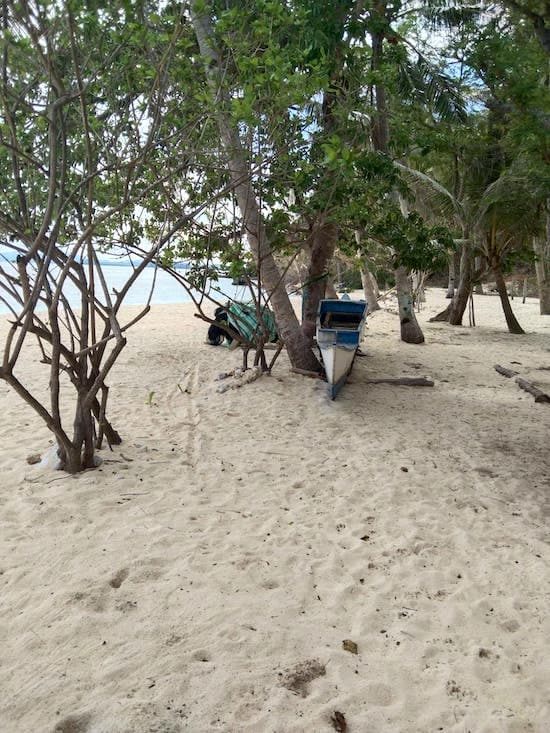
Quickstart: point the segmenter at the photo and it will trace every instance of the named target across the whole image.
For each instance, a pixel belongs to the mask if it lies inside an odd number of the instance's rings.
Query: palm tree
[[[436,320],[447,320],[453,325],[461,325],[463,315],[475,281],[481,274],[473,271],[473,253],[480,255],[486,271],[491,271],[495,279],[509,331],[516,334],[524,333],[511,309],[504,279],[505,262],[511,253],[520,249],[534,236],[541,233],[542,220],[541,209],[548,183],[527,168],[524,160],[519,158],[494,181],[479,188],[471,181],[461,198],[456,197],[439,181],[427,174],[401,164],[397,164],[414,186],[424,204],[431,206],[434,213],[453,223],[456,230],[462,235],[456,241],[458,246],[462,246],[460,283],[449,306]]]
[[[420,24],[425,20],[432,31],[441,27],[453,28],[478,14],[480,9],[460,7],[457,3],[428,0],[422,4],[414,3],[393,4],[383,0],[376,0],[369,11],[370,38],[372,50],[372,68],[378,79],[372,90],[374,108],[371,137],[374,149],[386,153],[391,152],[392,122],[397,127],[399,114],[392,116],[403,102],[417,104],[426,111],[430,110],[434,120],[440,123],[447,120],[465,120],[466,114],[462,100],[455,83],[422,52],[419,47],[398,32],[398,24],[408,16],[415,17]],[[404,267],[398,267],[395,272],[400,312],[402,341],[419,344],[424,338],[412,307],[412,293],[409,276]],[[392,45],[399,44],[406,50],[406,54],[398,54],[394,59],[394,85],[396,100],[392,98],[381,76],[381,70],[389,62],[384,39]],[[395,191],[393,196],[403,212],[410,208],[401,194]],[[400,101],[396,107],[397,96]]]

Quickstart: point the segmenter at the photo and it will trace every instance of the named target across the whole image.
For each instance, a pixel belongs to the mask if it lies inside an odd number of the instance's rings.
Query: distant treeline
[[[100,260],[100,266],[125,267],[131,266],[131,261],[127,258],[123,259],[107,260]],[[0,252],[0,260],[11,262],[15,262],[17,258],[17,254],[12,251]],[[173,265],[174,269],[190,269],[190,264],[185,262],[180,262]],[[155,267],[155,263],[151,263],[146,266],[149,267]],[[83,260],[84,265],[88,264],[88,260]]]

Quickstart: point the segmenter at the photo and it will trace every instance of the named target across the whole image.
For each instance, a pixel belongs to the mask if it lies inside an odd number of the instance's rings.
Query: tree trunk
[[[525,333],[518,322],[512,310],[508,295],[505,281],[501,270],[499,266],[493,265],[493,271],[495,278],[497,290],[500,297],[502,306],[509,332],[515,334],[523,334]]]
[[[414,308],[414,300],[411,285],[411,278],[404,267],[397,267],[395,270],[395,284],[398,301],[401,326],[401,339],[407,343],[420,343],[424,342],[424,337],[415,315]],[[392,194],[399,203],[403,216],[406,216],[406,203],[402,198],[400,194],[395,190]]]
[[[293,367],[313,371],[320,371],[320,364],[312,352],[310,343],[303,333],[285,288],[267,238],[264,224],[255,191],[251,183],[251,172],[244,153],[238,130],[231,120],[228,111],[230,101],[228,92],[223,85],[223,66],[217,49],[214,44],[210,18],[196,2],[191,8],[191,19],[203,61],[217,120],[222,145],[227,158],[229,173],[243,221],[243,227],[257,264],[258,274],[268,293],[273,307],[280,336],[284,341]]]
[[[452,302],[446,306],[444,310],[429,319],[430,322],[449,322],[450,315],[452,306]]]
[[[415,295],[415,304],[424,303],[426,302],[424,283],[425,281],[425,273],[417,271],[413,271],[412,274],[413,291]]]
[[[482,259],[480,256],[476,256],[474,260],[474,268],[476,272],[482,270]],[[474,293],[481,295],[484,295],[483,284],[479,281],[474,284]]]
[[[473,282],[472,264],[473,266],[471,249],[469,244],[464,244],[462,252],[460,266],[460,279],[458,287],[450,306],[448,321],[451,325],[462,325],[462,320],[472,292]]]
[[[303,312],[302,330],[308,342],[312,345],[315,334],[317,314],[319,303],[325,296],[327,271],[329,263],[333,256],[338,234],[338,227],[335,223],[319,221],[314,227],[310,241],[310,260],[306,282]]]
[[[456,280],[458,273],[456,258],[456,253],[454,252],[449,256],[448,263],[448,286],[446,296],[447,299],[451,299],[454,297],[456,284]]]
[[[420,343],[425,340],[414,313],[410,283],[405,268],[399,267],[396,271],[396,289],[398,298],[401,327],[401,339],[407,343]],[[389,120],[385,85],[380,82],[374,85],[375,105],[376,112],[373,118],[371,135],[374,150],[387,154],[389,146]],[[386,0],[379,0],[374,4],[371,14],[371,20],[376,20],[380,28],[372,31],[371,36],[372,58],[371,63],[374,73],[379,75],[383,62],[384,22],[387,4]],[[399,194],[395,190],[395,198],[400,199]]]
[[[371,313],[380,309],[370,273],[367,267],[365,265],[361,270],[361,277],[366,303],[367,301],[367,313]]]
[[[325,293],[325,297],[329,299],[338,299],[338,296],[333,280],[327,276],[326,280]]]
[[[405,268],[399,267],[395,271],[399,310],[399,314],[401,327],[401,338],[405,343],[424,343],[424,337],[422,331],[419,326],[414,312],[410,281]]]
[[[535,262],[535,266],[539,299],[540,315],[550,315],[550,236],[545,240],[542,238],[533,238],[533,249],[536,257]]]
[[[430,319],[430,322],[448,322],[452,325],[462,325],[463,316],[468,304],[469,299],[471,295],[473,284],[473,261],[470,244],[466,243],[462,245],[462,250],[460,258],[460,276],[458,286],[451,301],[443,311]]]
[[[122,439],[120,435],[113,427],[105,416],[105,408],[107,403],[109,388],[103,384],[101,389],[102,395],[102,402],[100,403],[98,399],[94,399],[91,408],[98,425],[98,434],[96,442],[96,449],[102,448],[102,438],[105,437],[109,446],[118,445],[122,444]]]
[[[372,286],[376,299],[378,300],[380,296],[380,292],[378,284],[375,276],[372,271],[369,269],[366,271],[370,280],[372,284]]]
[[[462,325],[462,319],[472,292],[473,282],[473,274],[472,267],[473,265],[471,247],[469,244],[464,244],[463,247],[460,262],[460,281],[456,292],[451,304],[448,321],[452,325]]]
[[[372,143],[375,150],[387,153],[389,144],[389,127],[386,91],[385,87],[383,83],[378,83],[374,85],[375,104],[376,112],[372,121]],[[378,74],[383,62],[383,53],[384,31],[376,31],[371,33],[372,56],[371,60],[372,70]],[[375,3],[372,12],[374,17],[378,16],[377,20],[380,24],[385,15],[387,2],[383,0]]]
[[[60,463],[60,468],[71,474],[75,474],[84,470],[95,467],[94,420],[92,409],[86,408],[83,404],[87,392],[83,389],[78,397],[73,424],[73,438],[69,442],[64,435],[56,434],[57,441],[59,447],[57,452]]]

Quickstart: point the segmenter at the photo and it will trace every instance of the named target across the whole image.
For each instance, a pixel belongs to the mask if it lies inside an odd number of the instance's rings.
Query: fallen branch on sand
[[[516,384],[523,390],[534,396],[536,403],[550,403],[550,396],[529,382],[519,377],[515,379]],[[497,364],[494,367],[497,372],[509,378],[518,374],[519,373],[501,366]]]
[[[517,372],[512,370],[501,366],[501,365],[496,364],[494,367],[497,372],[508,378],[512,378],[510,377],[515,376],[519,373]]]
[[[435,383],[431,380],[423,377],[399,377],[393,378],[387,377],[389,378],[368,378],[365,380],[367,383],[374,384],[384,383],[405,386],[422,386],[433,387]]]
[[[515,381],[521,389],[526,391],[535,397],[535,403],[550,403],[550,396],[541,390],[525,380],[518,377]]]
[[[298,368],[290,368],[289,372],[293,373],[312,378],[319,379],[325,379],[320,373],[313,371],[306,370]]]

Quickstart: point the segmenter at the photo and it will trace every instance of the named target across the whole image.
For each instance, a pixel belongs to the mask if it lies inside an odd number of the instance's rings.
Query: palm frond
[[[416,51],[416,61],[412,62],[407,58],[400,66],[398,72],[398,84],[399,92],[402,98],[409,99],[425,104],[441,121],[466,121],[466,115],[465,104],[452,79],[434,67],[423,55]]]
[[[481,16],[483,11],[479,4],[473,4],[467,5],[463,3],[450,0],[431,0],[431,2],[424,4],[419,10],[419,14],[427,23],[432,31],[457,28],[466,23],[475,20]]]
[[[466,216],[464,208],[461,202],[456,199],[448,189],[435,179],[425,173],[395,161],[394,164],[402,173],[407,181],[417,190],[421,190],[424,202],[428,205],[435,206],[442,215],[454,218],[461,226],[464,225]]]
[[[541,231],[544,223],[540,213],[542,207],[550,191],[548,180],[534,179],[527,175],[506,171],[495,181],[488,186],[479,203],[479,219],[484,219],[493,214],[498,217],[499,229],[505,230],[518,238],[523,238],[535,235]]]

